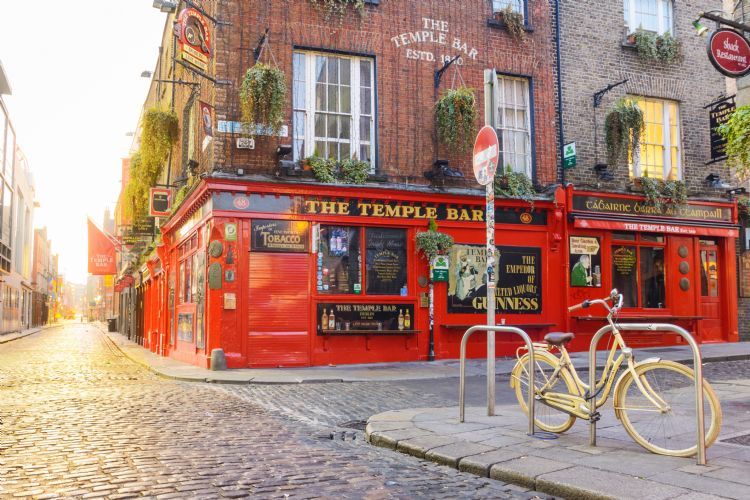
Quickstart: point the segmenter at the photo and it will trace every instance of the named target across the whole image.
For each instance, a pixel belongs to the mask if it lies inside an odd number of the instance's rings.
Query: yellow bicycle
[[[612,327],[612,343],[606,362],[593,390],[579,377],[565,347],[574,337],[574,333],[550,333],[545,336],[545,343],[534,343],[535,363],[535,399],[539,404],[535,404],[535,425],[542,430],[559,434],[570,429],[577,418],[588,420],[601,418],[597,410],[590,416],[590,404],[595,404],[595,410],[603,406],[614,390],[614,412],[630,436],[640,445],[654,453],[672,456],[687,457],[697,454],[695,431],[696,414],[694,374],[692,369],[676,362],[652,358],[637,362],[617,327],[616,318],[622,306],[623,297],[614,289],[607,298],[587,301],[569,308],[569,312],[599,304],[608,310],[607,320]],[[717,439],[722,421],[722,413],[718,398],[708,382],[703,380],[704,401],[705,443],[707,448]],[[510,385],[515,391],[519,404],[527,414],[529,358],[525,345],[516,352],[518,360],[511,373]],[[620,367],[625,371],[617,378]],[[559,357],[552,353],[556,348],[559,352]]]

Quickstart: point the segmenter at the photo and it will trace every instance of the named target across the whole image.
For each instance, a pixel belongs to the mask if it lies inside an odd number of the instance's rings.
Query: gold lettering
[[[318,213],[318,209],[319,203],[318,201],[311,200],[307,200],[305,201],[306,207],[306,212],[309,213],[314,214]]]
[[[458,210],[454,208],[447,208],[447,220],[453,221],[458,220]]]
[[[371,209],[372,205],[368,203],[358,202],[358,206],[361,216],[370,216],[369,210]]]
[[[477,209],[472,209],[472,220],[476,222],[482,222],[484,219],[484,215],[483,210]]]
[[[349,208],[349,203],[347,202],[338,202],[338,214],[341,215],[350,215]]]
[[[381,204],[374,204],[373,207],[373,216],[382,217],[384,216],[384,206]]]
[[[415,207],[406,205],[408,206],[402,206],[402,211],[403,217],[407,218],[411,218],[414,212],[415,208]]]
[[[426,213],[425,218],[434,219],[438,218],[437,217],[437,208],[435,207],[427,207],[426,209]]]
[[[461,209],[461,214],[459,220],[464,221],[470,221],[469,212],[469,211],[465,209]]]
[[[321,214],[328,214],[335,215],[335,210],[336,206],[335,202],[327,201],[323,201],[325,202],[321,202]]]
[[[397,206],[386,205],[385,210],[385,216],[388,217],[401,217],[401,206],[397,205]]]

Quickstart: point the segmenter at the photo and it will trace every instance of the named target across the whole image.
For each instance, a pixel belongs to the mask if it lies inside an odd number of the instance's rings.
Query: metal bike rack
[[[518,328],[509,326],[499,326],[477,325],[469,328],[463,335],[460,348],[460,371],[459,402],[460,422],[463,423],[465,418],[465,380],[466,348],[468,340],[472,334],[478,331],[494,332],[509,333],[515,333],[522,337],[526,344],[529,354],[529,383],[528,400],[527,405],[529,418],[528,429],[528,434],[533,435],[535,431],[534,416],[534,378],[535,356],[532,342],[528,334],[524,331]],[[487,406],[488,416],[494,415],[495,409],[494,386],[495,388],[495,375],[494,371],[487,374],[488,399]],[[488,362],[491,356],[493,361],[495,356],[494,342],[491,342],[487,354]]]
[[[705,431],[704,426],[704,407],[702,365],[702,359],[699,347],[692,335],[684,329],[676,325],[664,323],[652,323],[646,324],[631,323],[616,325],[619,331],[668,331],[676,333],[685,338],[692,349],[696,404],[697,422],[697,465],[706,465]],[[597,362],[596,357],[596,346],[603,335],[613,331],[612,325],[606,325],[595,334],[591,341],[589,352],[589,391],[595,391]],[[590,445],[596,447],[596,422],[590,418]],[[590,417],[596,412],[595,403],[595,396],[590,405]]]

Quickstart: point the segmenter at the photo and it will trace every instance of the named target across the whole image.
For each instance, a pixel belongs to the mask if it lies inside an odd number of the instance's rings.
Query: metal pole
[[[535,385],[535,355],[531,339],[526,332],[516,327],[505,326],[477,325],[469,328],[464,334],[461,341],[460,350],[460,370],[459,393],[459,420],[462,424],[465,419],[465,374],[466,352],[467,343],[471,335],[477,331],[485,331],[495,333],[493,332],[515,333],[522,337],[525,343],[529,353],[529,387],[527,404],[529,421],[528,424],[528,434],[533,435],[535,431],[534,415],[535,393],[534,389]]]
[[[691,334],[681,327],[665,323],[657,323],[645,324],[631,323],[629,324],[620,324],[616,327],[621,331],[668,331],[676,333],[683,337],[689,344],[693,353],[695,396],[696,405],[697,445],[697,465],[707,465],[705,444],[703,378],[702,371],[702,359],[699,346]],[[596,332],[591,341],[589,352],[589,392],[592,396],[595,392],[596,368],[596,346],[603,335],[613,330],[612,325],[606,325]],[[596,446],[596,423],[590,420],[590,446]],[[594,412],[595,398],[591,400],[590,414]]]
[[[486,234],[487,240],[486,244],[487,280],[487,325],[491,327],[495,327],[495,288],[494,277],[495,259],[494,236],[494,183],[491,183],[486,186],[486,219],[487,223]],[[495,369],[496,341],[495,330],[490,330],[487,330],[487,415],[492,417],[495,413]]]

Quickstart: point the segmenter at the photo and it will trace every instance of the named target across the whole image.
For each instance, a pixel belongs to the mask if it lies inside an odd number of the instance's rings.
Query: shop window
[[[681,151],[681,143],[679,123],[679,112],[677,102],[673,101],[638,97],[633,99],[644,113],[644,128],[640,143],[638,155],[629,154],[630,177],[637,177],[645,176],[656,179],[678,180],[682,178]]]
[[[701,248],[700,252],[701,262],[701,295],[704,297],[719,297],[718,272],[718,265],[717,250],[714,248]],[[715,246],[716,242],[712,240],[701,240],[701,246]]]
[[[496,109],[495,118],[495,127],[497,131],[501,149],[501,169],[524,173],[531,177],[532,156],[531,151],[531,133],[529,91],[529,79],[504,75],[497,75],[494,100]]]
[[[179,268],[178,302],[182,304],[195,302],[197,298],[198,286],[197,274],[199,271],[199,257],[197,254],[199,235],[196,233],[179,247],[178,254],[180,259]]]
[[[3,184],[2,195],[2,207],[1,205],[2,214],[1,231],[0,235],[4,243],[10,244],[11,236],[12,212],[12,198],[13,200],[12,192],[8,184]]]
[[[657,33],[662,34],[667,32],[671,33],[673,28],[673,4],[672,0],[624,0],[624,15],[625,25],[630,33],[640,29]]]
[[[614,233],[611,251],[612,257],[612,285],[624,296],[623,307],[637,308],[662,309],[666,307],[665,266],[665,248],[663,242],[663,236],[643,234],[636,235],[632,233]],[[621,242],[616,241],[619,236]]]
[[[375,146],[375,88],[374,59],[368,58],[307,52],[295,52],[293,56],[293,145],[294,159],[298,161],[312,155],[339,160],[355,158],[369,162],[374,166]]]
[[[319,246],[317,280],[317,289],[319,294],[363,294],[363,266],[366,270],[366,286],[365,295],[406,295],[407,243],[405,229],[380,228],[364,228],[322,225],[319,231]],[[362,247],[365,251],[363,259]]]
[[[510,6],[511,10],[525,16],[525,0],[492,0],[493,13],[501,12]]]

